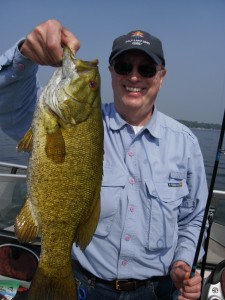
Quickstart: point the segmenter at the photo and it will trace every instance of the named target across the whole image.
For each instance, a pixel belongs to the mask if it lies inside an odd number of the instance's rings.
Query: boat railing
[[[15,223],[15,218],[21,207],[24,202],[26,195],[27,189],[26,184],[26,180],[27,166],[15,164],[0,162],[0,228],[9,228]],[[213,193],[211,209],[214,215],[213,219],[213,223],[211,229],[209,250],[208,254],[209,258],[208,260],[212,263],[225,259],[225,237],[224,233],[225,225],[225,191],[219,190],[214,190]]]
[[[26,180],[27,166],[24,165],[0,162],[0,219],[0,229],[13,230],[13,226],[17,215],[23,204],[26,196],[27,187],[26,186]]]
[[[15,174],[19,172],[23,172],[25,173],[27,169],[27,166],[25,165],[18,164],[12,163],[0,162],[0,173],[8,173]]]

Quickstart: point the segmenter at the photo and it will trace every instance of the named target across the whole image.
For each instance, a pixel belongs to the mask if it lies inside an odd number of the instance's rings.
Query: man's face
[[[115,71],[116,67],[114,66],[115,62],[109,69],[111,73],[115,107],[116,111],[129,123],[133,125],[143,125],[147,123],[151,116],[153,107],[159,90],[161,86],[164,77],[166,73],[165,69],[158,70],[153,77],[146,77],[142,76],[139,72],[141,68],[138,71],[138,67],[147,64],[151,66],[150,67],[154,65],[154,63],[148,55],[141,51],[136,50],[132,50],[124,53],[119,56],[115,61],[118,62],[128,64],[132,64],[132,68],[129,74],[121,75]]]

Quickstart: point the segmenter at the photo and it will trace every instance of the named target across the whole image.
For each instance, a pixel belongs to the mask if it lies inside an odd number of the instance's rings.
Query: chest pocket
[[[101,209],[100,216],[97,228],[94,235],[104,236],[102,237],[107,236],[110,232],[115,216],[119,208],[119,203],[121,196],[121,194],[125,186],[127,178],[126,174],[122,175],[120,170],[120,172],[115,168],[104,168],[104,170],[101,191]]]
[[[189,193],[187,185],[185,180],[172,180],[174,181],[160,182],[154,182],[152,181],[146,182],[147,194],[147,200],[149,203],[149,219],[147,231],[148,232],[147,243],[147,248],[152,251],[163,249],[167,249],[172,247],[174,242],[177,237],[178,231],[178,227],[177,223],[178,221],[179,207],[182,202],[184,197]]]

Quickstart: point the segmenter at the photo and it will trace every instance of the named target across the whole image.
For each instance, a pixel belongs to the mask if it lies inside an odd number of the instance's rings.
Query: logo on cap
[[[134,46],[142,46],[144,44],[150,45],[150,42],[144,39],[144,33],[141,31],[135,31],[130,33],[130,38],[124,42],[126,43],[130,43]]]
[[[144,37],[144,33],[140,31],[134,31],[136,32],[132,32],[131,36],[135,38],[143,38]]]

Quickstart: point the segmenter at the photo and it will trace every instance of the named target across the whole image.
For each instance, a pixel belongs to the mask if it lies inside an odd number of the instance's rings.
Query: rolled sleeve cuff
[[[191,250],[184,247],[181,247],[175,254],[173,261],[173,263],[172,264],[176,262],[177,261],[184,261],[186,263],[190,266],[192,266],[194,257],[193,256],[193,252],[189,251]]]
[[[177,261],[183,261],[187,263],[188,265],[192,266],[193,264],[195,254],[196,250],[196,248],[193,248],[179,247],[179,250],[176,251],[174,257],[172,264],[176,262]],[[201,247],[198,259],[198,261],[201,261],[202,257],[203,257],[205,252],[203,247]]]

